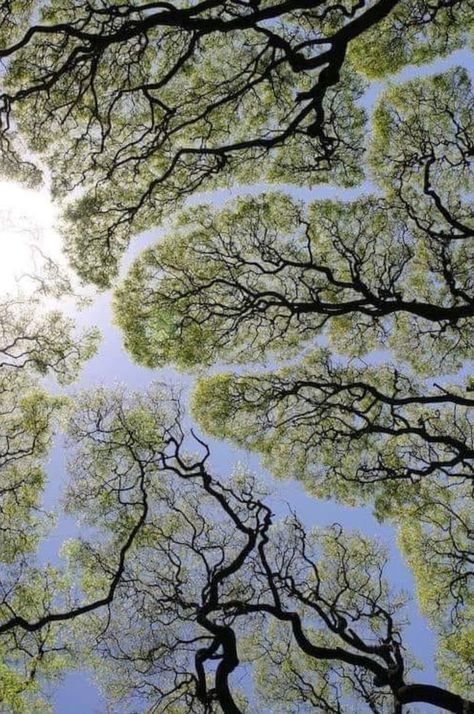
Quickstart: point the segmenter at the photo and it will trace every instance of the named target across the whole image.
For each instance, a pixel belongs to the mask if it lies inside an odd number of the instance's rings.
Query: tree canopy
[[[342,712],[347,705],[354,711],[362,704],[377,712],[415,702],[431,703],[450,711],[461,711],[472,704],[443,688],[409,682],[412,663],[403,646],[404,596],[392,590],[384,575],[388,557],[381,545],[358,533],[344,533],[340,526],[307,531],[294,513],[277,519],[251,474],[240,468],[232,475],[216,478],[208,464],[209,450],[204,443],[184,431],[180,402],[164,385],[156,385],[145,395],[102,391],[80,397],[68,431],[78,446],[72,462],[73,476],[68,497],[68,508],[80,513],[86,523],[105,536],[105,543],[77,541],[68,545],[68,554],[81,576],[84,590],[94,594],[98,583],[109,576],[117,545],[134,522],[140,524],[109,611],[94,610],[82,635],[95,667],[101,672],[115,706],[124,712],[151,707],[156,711],[222,711],[236,714],[249,711],[309,711]],[[239,666],[247,667],[254,684],[240,688],[234,673]]]
[[[38,681],[53,678],[65,667],[65,651],[47,625],[36,632],[15,628],[16,617],[40,618],[58,600],[65,585],[65,576],[49,567],[41,567],[36,558],[37,548],[53,522],[52,515],[43,508],[43,491],[47,480],[46,463],[54,434],[58,431],[65,402],[65,396],[49,394],[41,383],[41,376],[50,375],[63,384],[73,381],[82,365],[95,352],[98,336],[94,329],[78,336],[73,321],[56,310],[48,310],[39,297],[18,295],[9,297],[3,295],[0,301],[0,643],[0,700],[3,711],[22,712],[46,705]]]
[[[275,181],[308,185],[328,180],[340,185],[355,185],[362,177],[366,119],[358,103],[367,77],[383,77],[409,63],[422,63],[462,46],[469,40],[474,10],[473,0],[364,0],[360,2],[290,0],[283,2],[204,1],[196,3],[46,1],[38,2],[11,1],[2,5],[0,31],[4,39],[0,55],[7,63],[1,106],[2,166],[11,175],[36,183],[40,177],[39,168],[21,150],[14,128],[50,169],[55,194],[62,197],[80,186],[83,195],[66,207],[64,232],[71,262],[83,278],[105,287],[117,271],[117,262],[133,234],[155,226],[193,192],[235,182]]]
[[[288,357],[323,332],[335,349],[360,355],[377,348],[391,347],[399,358],[412,355],[415,371],[436,370],[440,360],[455,370],[472,352],[471,321],[473,310],[472,285],[472,202],[467,198],[472,189],[470,148],[473,137],[471,85],[464,70],[454,70],[443,76],[414,80],[383,95],[375,112],[374,130],[369,148],[369,168],[383,195],[368,196],[351,203],[320,200],[305,206],[277,193],[243,198],[219,211],[211,207],[193,208],[181,215],[165,239],[139,257],[117,295],[117,321],[123,326],[127,345],[136,358],[151,366],[171,362],[185,368],[218,360],[232,361],[261,359],[269,354]],[[398,122],[390,119],[392,109]],[[431,128],[436,116],[436,132]]]
[[[170,363],[182,369],[201,371],[218,363],[240,366],[235,371],[199,377],[193,397],[193,414],[206,432],[260,453],[268,470],[281,477],[297,477],[318,498],[334,498],[347,504],[372,503],[378,518],[391,520],[398,528],[400,545],[416,576],[420,600],[446,648],[439,658],[443,673],[463,691],[472,686],[472,573],[473,387],[467,366],[473,354],[472,335],[473,286],[472,281],[472,90],[467,72],[459,67],[446,73],[413,80],[385,91],[373,112],[373,131],[368,142],[367,165],[374,192],[351,202],[328,200],[303,203],[276,191],[242,197],[224,207],[205,205],[184,210],[172,223],[162,241],[141,253],[115,294],[115,315],[130,353],[139,362],[154,368]]]
[[[308,529],[293,511],[283,513],[255,476],[243,468],[215,476],[207,446],[191,429],[180,397],[162,383],[136,395],[123,388],[96,388],[73,394],[46,388],[45,375],[67,386],[97,347],[96,329],[77,336],[73,320],[42,302],[71,290],[67,278],[49,262],[55,287],[39,281],[42,298],[1,297],[0,307],[0,710],[8,712],[49,711],[43,688],[73,666],[94,669],[114,711],[231,714],[272,711],[407,713],[418,703],[461,714],[474,711],[473,382],[468,372],[473,355],[473,218],[474,96],[469,72],[460,67],[390,83],[400,69],[432,62],[472,43],[474,0],[203,0],[171,3],[112,0],[9,0],[0,4],[0,170],[3,176],[37,187],[45,174],[62,209],[61,230],[68,259],[82,281],[114,289],[114,315],[132,359],[152,369],[169,365],[195,373],[191,412],[205,433],[259,453],[266,468],[280,478],[299,478],[311,495],[349,505],[366,504],[397,529],[399,547],[414,575],[419,605],[436,633],[440,686],[421,682],[407,643],[408,598],[390,579],[389,553],[377,540],[339,526]],[[42,504],[48,455],[58,433],[66,433],[70,465],[63,512],[81,520],[81,536],[64,544],[60,565],[43,564],[37,553],[54,518]],[[288,184],[308,189],[323,182],[337,188],[365,186],[355,201],[290,198]],[[141,253],[117,286],[120,261],[134,235],[162,225],[165,237]],[[251,184],[251,193],[226,204],[184,205],[197,192]],[[376,106],[364,110],[364,92],[373,79],[386,82]]]
[[[146,710],[184,712],[312,711],[401,711],[405,704],[428,703],[450,712],[469,712],[474,703],[446,688],[413,681],[414,662],[403,643],[407,620],[406,595],[394,589],[388,578],[388,554],[379,543],[358,532],[347,533],[338,525],[307,530],[294,512],[276,516],[270,495],[262,492],[254,476],[243,468],[216,478],[210,465],[208,447],[184,427],[185,417],[179,397],[164,384],[156,384],[145,394],[131,394],[122,389],[86,391],[73,397],[64,420],[70,455],[70,479],[66,501],[67,512],[79,516],[88,533],[65,544],[63,552],[68,570],[34,570],[26,564],[17,573],[16,596],[2,602],[6,617],[0,625],[1,642],[10,649],[8,677],[2,671],[2,701],[13,711],[23,712],[34,700],[38,685],[78,662],[93,667],[105,687],[111,706],[125,712]],[[463,639],[441,641],[439,654],[448,661],[463,648],[470,657],[469,637],[464,628]],[[429,522],[429,511],[423,509],[423,521],[414,518],[417,547],[424,548],[423,525]],[[443,579],[442,544],[440,539],[439,564],[432,560],[428,566],[436,578]],[[27,675],[18,675],[18,652],[29,667]],[[469,686],[457,669],[457,688]],[[246,671],[244,687],[235,675]],[[412,548],[408,557],[418,558]]]

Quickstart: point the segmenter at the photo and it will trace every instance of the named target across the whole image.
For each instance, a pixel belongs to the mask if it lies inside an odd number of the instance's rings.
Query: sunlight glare
[[[32,190],[12,182],[0,181],[0,294],[11,293],[19,289],[23,291],[28,290],[28,281],[25,276],[34,274],[41,259],[40,250],[49,257],[55,259],[60,256],[60,246],[59,237],[55,229],[57,210],[53,204],[47,187],[37,190]]]

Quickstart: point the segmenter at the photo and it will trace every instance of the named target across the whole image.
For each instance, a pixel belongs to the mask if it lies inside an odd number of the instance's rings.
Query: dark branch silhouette
[[[203,456],[188,453],[179,402],[160,386],[146,396],[124,399],[123,395],[102,393],[97,401],[84,400],[73,430],[81,445],[75,483],[71,484],[70,505],[91,517],[91,501],[104,504],[93,509],[92,522],[98,525],[106,519],[111,537],[128,509],[137,507],[144,489],[150,504],[141,531],[129,553],[105,622],[96,612],[96,642],[101,662],[111,658],[117,670],[109,683],[113,689],[115,676],[128,682],[123,695],[126,702],[142,697],[160,711],[173,702],[185,704],[190,711],[203,711],[244,712],[233,674],[240,667],[240,639],[253,632],[253,657],[270,667],[268,685],[281,675],[303,692],[305,677],[312,682],[316,710],[326,698],[334,712],[343,706],[343,680],[351,684],[351,694],[380,711],[391,702],[397,707],[414,702],[430,703],[451,712],[471,711],[472,703],[438,686],[410,682],[402,642],[400,604],[389,596],[383,573],[386,559],[380,547],[361,536],[344,534],[340,526],[310,534],[293,514],[278,525],[270,507],[258,494],[252,477],[243,474],[221,481],[210,473],[208,448],[198,440]],[[111,543],[102,552],[89,544],[81,560],[92,575],[108,569],[112,550]],[[315,663],[312,673],[298,658],[302,656]],[[279,669],[280,655],[289,666]]]
[[[21,153],[12,128],[18,128],[33,150],[43,155],[52,170],[55,191],[63,196],[79,185],[87,192],[69,211],[70,224],[66,233],[71,261],[82,277],[104,286],[109,283],[131,235],[154,225],[192,193],[221,181],[276,180],[311,182],[332,179],[347,186],[360,178],[363,147],[363,114],[355,103],[362,91],[358,71],[364,72],[364,52],[359,49],[358,62],[351,61],[350,50],[367,37],[367,45],[396,43],[400,50],[400,61],[410,62],[410,47],[429,46],[441,51],[462,36],[467,0],[421,1],[414,6],[404,0],[366,0],[350,3],[298,0],[273,3],[205,0],[188,7],[170,3],[92,4],[84,2],[51,7],[39,3],[37,25],[28,19],[28,12],[4,6],[3,27],[5,38],[0,54],[9,66],[1,100],[3,166],[13,175],[23,175],[31,182],[38,180],[38,171],[30,164],[21,165]]]

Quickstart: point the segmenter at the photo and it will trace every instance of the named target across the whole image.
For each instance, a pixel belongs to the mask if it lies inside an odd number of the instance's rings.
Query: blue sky
[[[221,443],[207,440],[211,444],[216,474],[229,472],[237,461],[243,462],[262,476],[277,494],[276,501],[284,509],[286,503],[290,504],[308,526],[329,524],[336,521],[348,528],[358,528],[369,534],[374,535],[390,545],[392,556],[390,574],[394,584],[413,592],[413,581],[394,544],[395,532],[390,526],[377,524],[369,509],[357,508],[343,508],[334,503],[321,503],[308,496],[299,484],[293,481],[276,481],[260,468],[258,458]],[[102,345],[97,355],[85,366],[79,382],[74,388],[91,387],[98,384],[124,383],[131,389],[144,389],[153,380],[180,382],[188,389],[192,380],[171,370],[149,370],[133,364],[123,349],[120,332],[111,323],[110,293],[99,295],[91,307],[76,316],[80,325],[97,325],[103,334]],[[60,714],[91,714],[105,711],[105,706],[88,673],[75,672],[67,675],[54,696],[55,713]],[[412,624],[408,630],[406,643],[416,657],[427,665],[420,677],[423,681],[436,681],[432,663],[435,646],[432,634],[414,604],[411,610]],[[396,79],[401,82],[413,77],[440,71],[458,65],[474,70],[473,55],[466,49],[424,68],[406,68]],[[49,466],[50,480],[45,498],[46,505],[52,505],[57,499],[65,482],[65,455],[59,443],[53,452]],[[311,190],[293,187],[279,187],[304,200],[322,197],[327,198],[352,199],[371,190],[370,184],[365,184],[353,190],[337,190],[328,186],[318,187]],[[56,560],[61,543],[76,532],[74,523],[69,519],[62,519],[42,548],[41,558]],[[144,234],[134,242],[124,262],[124,267],[146,245],[159,239],[160,230]],[[210,199],[217,205],[229,197],[238,195],[241,191],[235,189],[230,191],[221,191],[193,198],[193,202]],[[383,87],[382,83],[374,83],[369,88],[363,101],[369,111]],[[254,192],[264,187],[252,187],[244,190]],[[421,711],[434,711],[429,706]]]

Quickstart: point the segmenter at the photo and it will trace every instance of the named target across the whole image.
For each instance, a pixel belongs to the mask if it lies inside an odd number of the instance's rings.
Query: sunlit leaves
[[[407,65],[428,63],[463,46],[471,37],[474,20],[474,6],[471,0],[464,0],[428,2],[427,0],[405,0],[398,3],[393,12],[375,28],[358,38],[350,49],[349,54],[355,70],[363,73],[372,78],[379,78],[389,76]]]
[[[399,65],[412,61],[419,43],[439,53],[461,41],[469,12],[463,3],[420,3],[372,2],[355,5],[326,1],[311,9],[304,3],[248,7],[233,2],[205,4],[191,11],[186,5],[155,7],[137,5],[119,10],[112,4],[99,7],[59,2],[42,3],[39,15],[47,30],[34,29],[17,47],[13,45],[2,50],[8,58],[6,116],[11,112],[31,151],[38,152],[50,167],[55,195],[65,198],[79,186],[85,193],[67,208],[64,232],[72,264],[84,279],[105,287],[116,274],[120,256],[133,235],[158,224],[192,193],[220,185],[266,181],[307,184],[330,181],[350,187],[363,177],[363,138],[366,130],[364,113],[357,104],[363,89],[361,74],[383,73],[395,33],[405,38],[405,52],[399,52]],[[443,42],[448,19],[455,39]],[[346,53],[354,41],[356,46],[346,66]],[[6,146],[4,156],[14,167]]]
[[[93,612],[77,630],[83,648],[110,693],[111,701],[123,711],[141,710],[153,705],[157,711],[166,711],[170,703],[183,704],[190,711],[204,711],[208,700],[221,704],[209,711],[219,711],[228,696],[248,710],[237,684],[222,684],[218,672],[225,666],[230,674],[242,664],[255,679],[259,712],[270,706],[277,711],[282,698],[276,686],[260,690],[262,672],[281,662],[280,635],[291,649],[286,652],[303,678],[309,677],[319,689],[331,688],[334,705],[357,697],[362,702],[391,696],[384,671],[393,656],[387,642],[398,652],[404,598],[392,594],[384,576],[387,556],[383,547],[360,534],[344,534],[339,526],[307,532],[294,515],[278,523],[258,493],[254,477],[242,471],[218,480],[208,469],[206,452],[200,443],[192,445],[202,453],[188,452],[177,399],[158,384],[146,396],[126,395],[117,390],[83,395],[71,423],[71,436],[78,444],[71,466],[74,477],[68,493],[68,509],[85,517],[94,528],[94,536],[67,546],[67,556],[88,592],[97,582],[100,588],[113,571],[117,542],[128,514],[133,521],[142,510],[146,517],[128,553],[122,577],[109,610]],[[369,681],[368,672],[380,675],[379,693],[360,691],[359,676]],[[354,675],[357,665],[369,671]],[[395,655],[393,667],[401,666]]]

